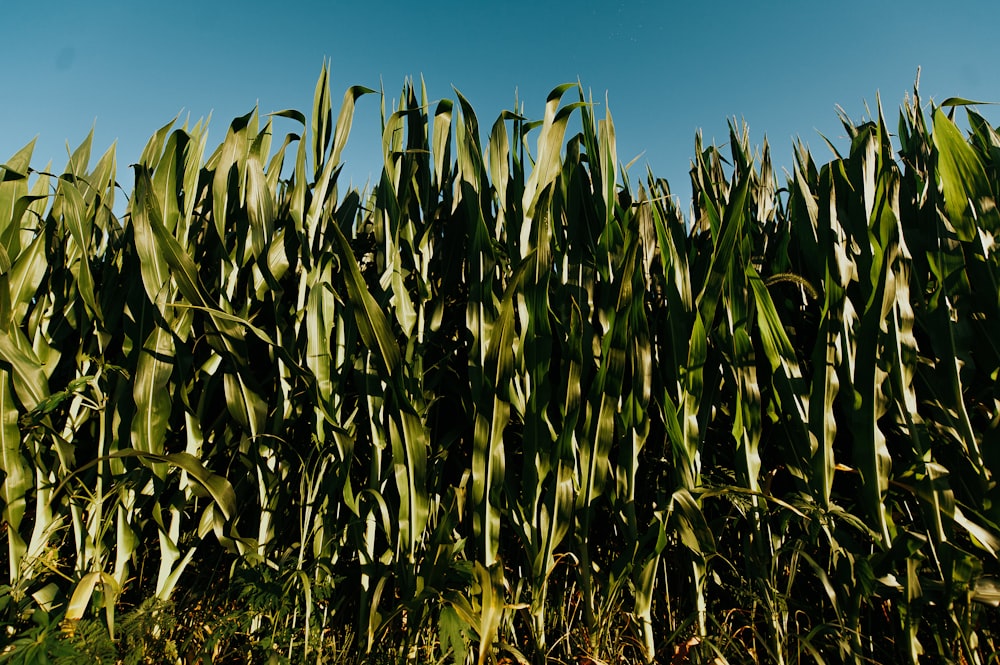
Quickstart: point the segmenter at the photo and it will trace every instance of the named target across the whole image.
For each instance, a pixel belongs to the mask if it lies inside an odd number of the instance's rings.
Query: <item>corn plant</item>
[[[466,97],[430,99],[424,83],[406,82],[395,101],[359,85],[347,89],[335,115],[327,66],[322,67],[310,115],[293,110],[235,118],[217,147],[209,149],[207,122],[169,122],[153,134],[138,161],[119,175],[113,146],[91,166],[91,137],[72,153],[63,172],[31,168],[31,143],[0,166],[0,425],[5,553],[0,616],[18,640],[0,659],[28,658],[26,650],[116,644],[136,655],[168,646],[179,659],[371,662],[801,662],[918,662],[923,655],[987,664],[995,654],[999,518],[996,514],[998,323],[996,237],[1000,134],[969,107],[967,135],[955,121],[961,98],[925,108],[915,89],[891,134],[881,106],[861,124],[841,116],[851,143],[824,164],[796,145],[793,172],[780,184],[767,143],[754,149],[746,126],[731,125],[728,146],[695,145],[689,205],[652,172],[638,185],[618,159],[612,111],[573,83],[555,87],[535,121],[518,101],[484,129]],[[382,173],[365,191],[341,187],[342,156],[357,107],[380,96]],[[125,178],[134,182],[123,218],[111,212]]]

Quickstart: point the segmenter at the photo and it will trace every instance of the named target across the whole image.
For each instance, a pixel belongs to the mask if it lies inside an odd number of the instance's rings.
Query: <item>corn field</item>
[[[689,205],[651,172],[638,185],[618,160],[612,114],[573,84],[551,91],[541,121],[507,110],[484,132],[465,97],[429,101],[424,86],[407,83],[391,111],[382,102],[382,173],[365,191],[338,186],[357,99],[375,91],[351,86],[336,114],[324,65],[310,116],[293,110],[233,119],[221,144],[209,153],[206,123],[168,123],[152,136],[137,163],[120,170],[113,147],[94,161],[90,137],[74,151],[62,174],[31,168],[32,143],[0,165],[0,423],[2,534],[0,662],[773,663],[994,663],[1000,659],[1000,391],[999,133],[961,98],[924,106],[915,88],[891,133],[881,106],[863,123],[842,116],[850,146],[821,165],[801,144],[782,186],[767,146],[752,148],[748,128],[733,124],[725,147],[695,145]],[[113,214],[119,180],[134,179],[125,215]],[[299,128],[275,143],[272,115]]]

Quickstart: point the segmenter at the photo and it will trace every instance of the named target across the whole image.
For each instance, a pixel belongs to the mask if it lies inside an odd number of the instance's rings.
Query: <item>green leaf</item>
[[[972,105],[984,105],[995,104],[995,102],[989,102],[975,101],[959,97],[950,97],[940,103],[940,106],[945,107],[967,106]]]
[[[377,91],[361,86],[352,86],[345,93],[334,130],[333,147],[330,158],[333,163],[339,164],[341,154],[347,142],[351,130],[356,102],[362,95],[375,93]]]
[[[328,62],[324,59],[320,75],[315,88],[310,130],[312,141],[310,145],[314,179],[318,179],[326,164],[326,151],[331,137],[332,121],[332,109],[330,97]]]
[[[157,223],[159,214],[149,170],[140,165],[135,165],[135,189],[131,203],[131,211],[135,234],[135,250],[139,258],[140,273],[147,296],[151,302],[156,303],[163,301],[169,278],[167,259],[158,249],[153,233],[153,227]]]
[[[937,174],[945,198],[945,211],[960,240],[970,242],[976,235],[977,222],[986,229],[994,232],[1000,229],[1000,214],[997,210],[995,197],[983,166],[975,152],[963,138],[957,126],[939,109],[934,112],[933,129],[933,141],[938,153]]]
[[[49,395],[48,388],[48,382],[41,365],[19,329],[13,329],[8,333],[0,332],[0,362],[9,365],[12,371],[15,394],[25,409],[29,410],[33,409]]]
[[[700,507],[692,494],[686,489],[679,489],[672,495],[670,508],[672,514],[677,521],[677,528],[683,543],[693,551],[703,556],[714,553],[716,549],[716,540]]]
[[[80,620],[84,615],[89,606],[95,589],[99,583],[102,588],[103,602],[106,613],[111,640],[114,640],[114,607],[121,590],[117,583],[111,575],[102,571],[86,573],[77,584],[66,610],[66,619],[73,621]]]
[[[274,232],[274,226],[277,215],[275,203],[265,177],[262,163],[255,155],[251,155],[247,158],[246,167],[246,205],[250,228],[250,237],[253,257],[259,260],[270,243]]]
[[[80,294],[90,311],[100,318],[100,310],[97,304],[94,292],[94,282],[90,267],[89,257],[91,253],[90,232],[93,226],[93,220],[88,218],[86,205],[80,192],[72,181],[61,178],[57,193],[62,199],[62,210],[65,222],[78,249],[68,257],[70,270],[76,279]]]
[[[436,181],[441,187],[445,181],[445,165],[450,162],[451,127],[453,103],[449,100],[443,99],[438,104],[434,115],[432,148]]]
[[[451,653],[454,663],[465,663],[472,637],[472,626],[465,622],[451,604],[446,604],[441,609],[438,620],[438,632],[442,651],[446,654]]]
[[[96,458],[76,469],[62,480],[54,491],[54,495],[58,495],[73,481],[86,470],[104,461],[112,459],[135,458],[164,464],[182,470],[204,490],[206,496],[212,499],[227,520],[233,519],[237,512],[237,503],[235,491],[227,479],[210,471],[198,458],[187,452],[167,454],[161,454],[133,449],[127,449],[113,452],[105,456]]]
[[[331,228],[339,251],[338,255],[343,268],[349,299],[352,304],[360,335],[367,348],[371,350],[384,380],[388,382],[392,381],[402,360],[399,348],[387,318],[370,293],[364,280],[349,242],[336,224],[332,224]]]
[[[5,164],[0,165],[0,230],[0,240],[9,254],[16,254],[18,250],[18,233],[24,209],[18,210],[18,204],[28,193],[28,175],[31,155],[35,144],[35,138],[8,160]]]
[[[19,531],[28,503],[28,493],[33,488],[34,472],[33,467],[23,455],[21,434],[18,427],[18,411],[13,400],[11,375],[7,370],[0,370],[0,441],[0,469],[3,473],[3,481],[0,485],[0,495],[3,501],[2,519],[7,525],[9,578],[13,583],[21,577],[21,561],[27,550],[27,545]]]

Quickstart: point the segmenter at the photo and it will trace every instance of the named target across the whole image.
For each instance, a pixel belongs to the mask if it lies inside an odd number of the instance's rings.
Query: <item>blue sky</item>
[[[453,85],[474,105],[482,128],[490,126],[501,110],[512,108],[516,91],[529,118],[540,118],[547,92],[560,83],[579,81],[602,105],[607,93],[616,127],[620,162],[642,155],[631,172],[633,182],[644,178],[646,163],[679,194],[690,195],[687,173],[698,128],[708,143],[727,141],[727,119],[745,119],[755,145],[768,138],[777,167],[791,165],[794,138],[801,138],[820,159],[827,154],[820,132],[842,147],[845,143],[835,108],[839,104],[857,121],[880,94],[890,127],[921,66],[921,96],[941,102],[950,95],[1000,103],[1000,41],[995,38],[996,1],[909,2],[693,1],[462,2],[450,0],[421,3],[385,0],[282,3],[178,0],[173,2],[52,1],[43,5],[0,0],[0,164],[37,135],[33,166],[41,169],[49,160],[60,173],[67,160],[66,141],[74,148],[95,126],[95,158],[117,140],[119,182],[130,192],[133,179],[126,166],[137,159],[149,135],[179,113],[194,120],[211,114],[209,151],[223,139],[230,120],[258,106],[262,114],[292,107],[309,113],[316,79],[325,57],[331,62],[331,87],[336,106],[349,85],[384,86],[390,105],[407,77],[426,80],[429,98],[454,97]],[[343,174],[361,186],[380,169],[379,100],[369,95],[359,101]],[[978,108],[996,125],[1000,107]],[[275,142],[295,125],[284,119]]]

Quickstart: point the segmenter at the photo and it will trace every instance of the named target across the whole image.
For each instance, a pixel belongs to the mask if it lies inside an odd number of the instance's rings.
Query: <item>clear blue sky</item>
[[[996,37],[996,0],[911,1],[849,0],[838,2],[729,0],[524,2],[354,0],[350,2],[175,1],[171,2],[54,1],[40,4],[0,0],[0,164],[37,135],[33,166],[40,168],[50,161],[59,173],[67,161],[66,141],[74,148],[95,125],[95,158],[117,140],[120,183],[130,192],[133,178],[126,166],[137,159],[149,135],[179,113],[196,120],[211,113],[209,151],[223,139],[230,120],[258,105],[262,114],[292,107],[309,113],[315,82],[324,58],[331,60],[331,88],[336,107],[348,85],[384,86],[391,104],[407,77],[425,78],[430,98],[454,97],[453,85],[474,104],[481,126],[488,128],[502,109],[512,108],[516,89],[529,117],[540,118],[547,92],[560,83],[579,80],[602,103],[607,92],[616,126],[620,162],[644,153],[631,171],[633,183],[644,176],[646,163],[678,193],[689,196],[687,173],[698,128],[708,142],[726,142],[728,118],[746,119],[755,145],[768,137],[777,166],[791,167],[793,139],[802,138],[819,158],[828,154],[818,131],[842,147],[846,142],[834,108],[839,104],[855,119],[862,119],[879,91],[890,127],[920,65],[922,97],[940,102],[951,95],[1000,103],[1000,41]],[[375,95],[360,99],[346,159],[345,175],[361,186],[380,169],[379,102]],[[999,107],[979,107],[995,125],[1000,119]],[[295,126],[282,120],[275,143]]]

